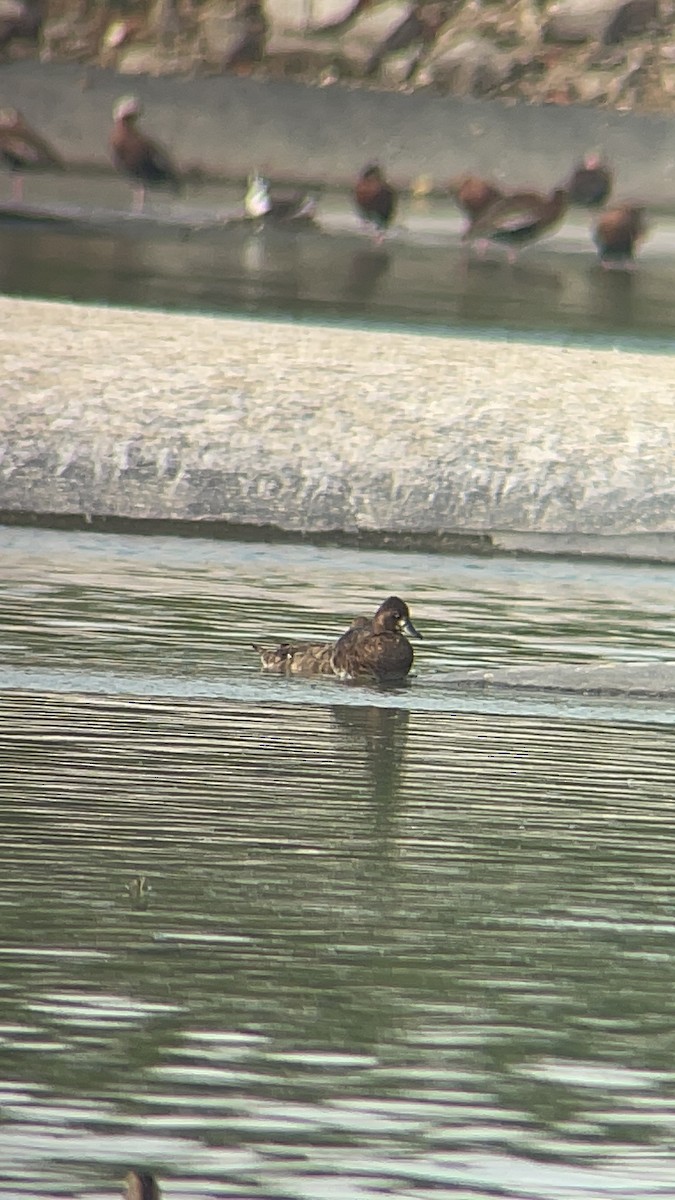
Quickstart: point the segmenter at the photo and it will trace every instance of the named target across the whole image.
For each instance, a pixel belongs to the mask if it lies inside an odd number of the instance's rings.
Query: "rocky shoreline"
[[[666,112],[675,108],[675,6],[671,0],[142,0],[83,6],[81,0],[0,0],[0,63],[36,55],[43,61],[111,68],[123,76],[194,76],[232,72],[275,80],[290,79],[321,87],[340,86],[383,90],[430,90],[435,94],[554,105],[585,104],[620,110]]]

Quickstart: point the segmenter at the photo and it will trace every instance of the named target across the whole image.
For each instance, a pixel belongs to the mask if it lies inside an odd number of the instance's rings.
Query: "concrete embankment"
[[[0,345],[3,403],[0,410],[0,509],[13,513],[64,514],[273,526],[289,533],[384,531],[410,535],[520,531],[528,535],[638,535],[674,532],[675,482],[673,476],[672,357],[661,355],[390,332],[109,309],[0,298]]]
[[[197,164],[221,177],[242,178],[256,165],[274,177],[344,186],[365,161],[378,159],[402,185],[425,173],[441,187],[451,175],[466,169],[480,170],[513,185],[527,182],[547,187],[560,180],[586,148],[600,146],[617,168],[617,195],[639,197],[654,205],[672,207],[675,202],[675,162],[672,145],[672,118],[571,106],[557,107],[458,99],[422,91],[409,95],[336,86],[322,89],[293,82],[243,79],[227,75],[200,79],[127,77],[95,68],[18,61],[0,67],[0,102],[17,106],[73,162],[107,166],[107,142],[112,104],[122,92],[138,92],[147,106],[147,126],[183,164]]]

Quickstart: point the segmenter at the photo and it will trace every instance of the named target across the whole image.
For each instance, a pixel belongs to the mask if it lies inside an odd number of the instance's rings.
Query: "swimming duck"
[[[334,675],[332,659],[336,645],[335,641],[312,642],[302,641],[293,643],[288,642],[269,647],[254,642],[253,647],[260,655],[262,669],[268,673],[313,675],[319,674]],[[358,617],[353,620],[350,629],[359,628],[369,625],[368,618]]]
[[[270,190],[269,182],[256,172],[249,179],[244,201],[244,207],[247,217],[254,220],[277,222],[304,221],[308,223],[313,221],[317,206],[315,198],[299,191],[292,193],[276,193]]]
[[[507,257],[511,263],[515,262],[518,248],[539,238],[552,229],[562,220],[568,206],[568,194],[565,188],[556,188],[549,196],[529,191],[515,192],[491,205],[471,223],[463,236],[463,241],[473,242],[484,240],[504,243],[507,247]]]
[[[613,172],[597,153],[593,152],[585,155],[581,163],[572,172],[567,187],[571,203],[590,208],[597,207],[604,203],[610,194],[613,182]]]
[[[606,269],[616,266],[630,268],[633,264],[634,254],[637,244],[647,233],[644,207],[630,204],[620,204],[603,211],[598,218],[593,234],[593,239],[597,248],[601,265]]]
[[[64,164],[61,158],[45,139],[27,123],[20,112],[13,108],[0,109],[0,157],[13,173],[11,200],[15,203],[21,203],[23,199],[23,172],[30,170],[64,170]]]
[[[126,96],[118,100],[113,109],[114,124],[110,140],[110,145],[113,162],[118,171],[131,177],[135,184],[133,188],[133,210],[142,213],[145,203],[146,187],[167,186],[177,193],[180,189],[181,183],[179,172],[164,149],[141,132],[136,124],[143,111],[142,102],[136,96]]]
[[[371,678],[381,682],[392,681],[406,677],[413,664],[413,649],[407,637],[422,638],[411,622],[408,605],[398,597],[390,596],[380,606],[372,619],[353,626],[336,643],[332,659],[333,672],[343,679]]]
[[[483,214],[490,206],[503,198],[504,194],[497,186],[488,181],[477,176],[468,174],[451,181],[449,185],[449,193],[458,206],[466,215],[471,223]]]
[[[125,1195],[125,1200],[161,1200],[161,1195],[159,1187],[153,1175],[148,1172],[132,1170],[128,1173],[125,1182],[126,1186]]]
[[[363,220],[374,228],[374,241],[382,242],[386,230],[394,217],[397,205],[397,192],[386,179],[378,164],[369,164],[361,171],[353,191],[353,197],[356,208]]]

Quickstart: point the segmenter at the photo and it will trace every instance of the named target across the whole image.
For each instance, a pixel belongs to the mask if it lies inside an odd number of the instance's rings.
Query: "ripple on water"
[[[34,1195],[115,1174],[121,1162],[152,1162],[176,1182],[167,1195],[365,1196],[466,1190],[466,1195],[611,1196],[666,1194],[672,1165],[663,1146],[675,1117],[667,1052],[672,1030],[672,762],[662,730],[480,714],[433,714],[386,707],[123,701],[84,696],[3,695],[1,732],[7,787],[0,801],[3,929],[0,962],[0,1037],[11,1068],[4,1090],[3,1174],[9,1187],[29,1178]],[[124,885],[142,871],[152,886],[147,910],[135,911]]]

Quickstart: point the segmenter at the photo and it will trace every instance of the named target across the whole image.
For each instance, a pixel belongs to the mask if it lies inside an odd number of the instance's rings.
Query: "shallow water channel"
[[[0,894],[0,1197],[113,1197],[129,1164],[156,1168],[167,1197],[372,1198],[379,1196],[638,1197],[672,1196],[675,1117],[673,823],[675,707],[664,697],[550,692],[561,667],[607,661],[659,670],[672,655],[674,567],[639,563],[461,556],[0,528],[1,689]],[[423,637],[410,684],[392,690],[261,676],[250,642],[267,637],[332,636],[393,590],[406,596]],[[504,694],[448,681],[471,666],[492,669],[529,664],[542,685]],[[132,882],[143,874],[152,889],[139,903]]]
[[[499,328],[531,335],[590,334],[658,339],[670,346],[674,326],[675,226],[671,217],[650,214],[650,233],[639,254],[636,272],[601,270],[591,238],[593,215],[572,209],[559,231],[526,249],[515,266],[509,266],[500,247],[490,250],[485,260],[466,254],[460,239],[465,223],[447,198],[402,199],[398,220],[383,246],[377,248],[360,227],[347,194],[328,192],[318,196],[317,228],[297,230],[290,226],[258,228],[254,223],[242,223],[242,190],[205,185],[178,202],[157,194],[142,218],[130,215],[127,182],[110,178],[79,178],[70,174],[61,179],[37,176],[29,180],[25,220],[11,220],[0,205],[0,291],[7,294],[187,311],[285,316],[293,318],[366,321],[445,330]]]

